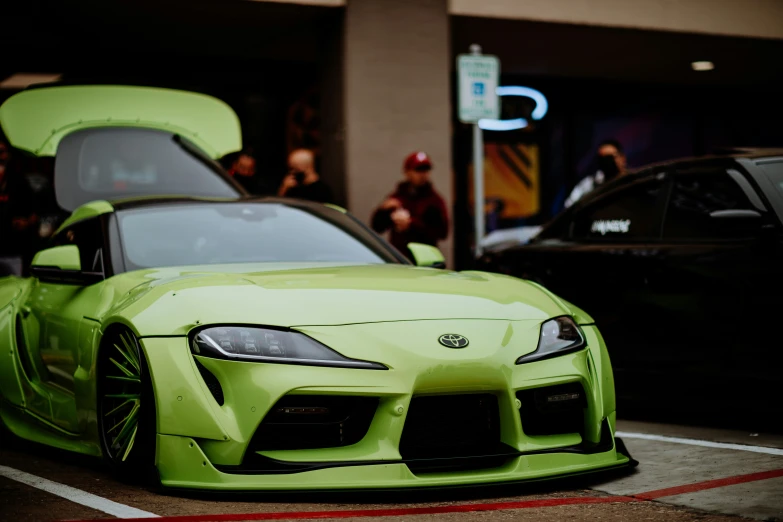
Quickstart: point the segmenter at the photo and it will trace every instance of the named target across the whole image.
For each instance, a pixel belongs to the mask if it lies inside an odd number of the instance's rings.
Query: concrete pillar
[[[450,237],[439,245],[452,267],[453,215],[452,211],[453,187],[450,123],[450,49],[448,0],[347,0],[343,23],[343,43],[342,78],[345,184],[346,205],[355,216],[368,223],[373,210],[402,178],[402,162],[406,155],[415,150],[424,150],[433,157],[434,169],[432,176],[435,187],[447,202],[452,222]],[[335,127],[325,122],[333,133]]]

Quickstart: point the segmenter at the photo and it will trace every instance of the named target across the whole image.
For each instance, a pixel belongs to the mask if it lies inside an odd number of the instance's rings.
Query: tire
[[[156,415],[154,393],[146,359],[134,334],[127,327],[109,331],[100,348],[97,367],[97,410],[99,434],[103,456],[111,469],[121,480],[128,480],[154,486],[158,484],[155,462],[156,452]]]

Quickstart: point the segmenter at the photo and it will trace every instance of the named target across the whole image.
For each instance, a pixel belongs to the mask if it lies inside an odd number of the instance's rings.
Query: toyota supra
[[[531,281],[486,272],[447,270],[438,248],[411,243],[412,262],[343,208],[291,199],[249,197],[215,164],[218,157],[241,148],[236,114],[219,100],[195,93],[128,86],[47,86],[19,92],[0,106],[0,123],[13,147],[38,156],[54,156],[56,201],[71,214],[29,266],[29,275],[0,277],[0,418],[7,429],[19,438],[102,459],[120,474],[148,473],[158,485],[170,488],[226,490],[323,490],[442,487],[539,480],[624,467],[634,462],[615,433],[616,413],[612,366],[600,331],[586,312]]]

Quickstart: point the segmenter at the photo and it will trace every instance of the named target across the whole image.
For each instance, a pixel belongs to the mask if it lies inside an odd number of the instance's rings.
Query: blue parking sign
[[[499,81],[500,62],[496,56],[488,55],[460,54],[457,58],[458,92],[458,109],[459,120],[464,123],[477,123],[481,118],[496,119],[500,118],[500,106],[499,97],[496,93]]]

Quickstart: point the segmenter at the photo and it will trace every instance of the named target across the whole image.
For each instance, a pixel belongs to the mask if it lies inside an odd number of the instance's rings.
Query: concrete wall
[[[329,7],[342,7],[346,4],[346,0],[249,0],[251,1],[264,2],[283,3],[287,3],[303,5],[307,5]]]
[[[449,13],[455,15],[478,16],[588,25],[608,26],[764,38],[783,39],[783,1],[779,0],[448,0]],[[342,7],[352,2],[361,3],[370,0],[251,0],[335,7]]]
[[[450,113],[451,107],[449,78],[451,65],[448,5],[446,0],[360,0],[348,2],[345,8],[343,42],[344,150],[347,206],[358,218],[367,222],[373,210],[402,178],[402,161],[413,150],[425,150],[434,161],[433,182],[451,210],[453,186],[451,159]],[[452,257],[451,238],[439,245],[451,262]]]
[[[783,1],[779,0],[449,0],[450,13],[456,15],[519,19],[588,25],[608,26],[750,37],[783,39]]]

